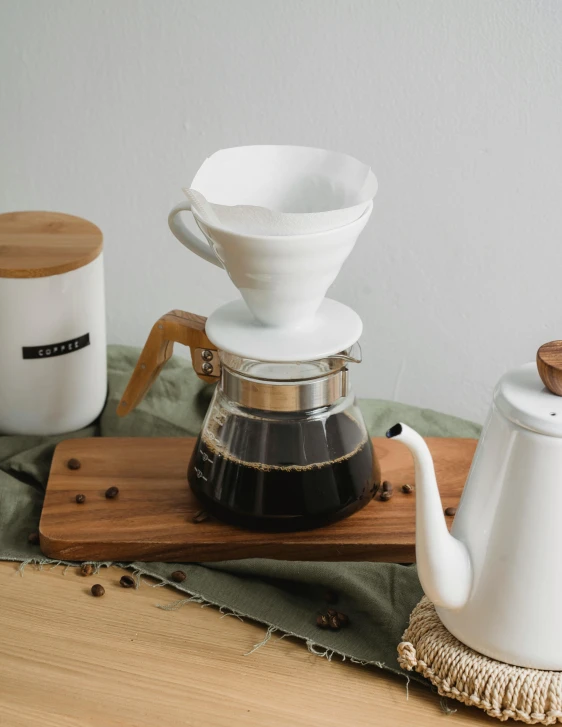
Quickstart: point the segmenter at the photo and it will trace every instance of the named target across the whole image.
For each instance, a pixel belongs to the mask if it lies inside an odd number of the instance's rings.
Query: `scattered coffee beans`
[[[80,571],[82,576],[91,576],[94,572],[94,566],[91,564],[83,564],[81,567]]]
[[[94,597],[100,597],[104,595],[105,591],[105,590],[102,585],[98,584],[96,584],[91,587],[91,592]]]
[[[77,458],[72,458],[68,460],[67,465],[68,469],[72,470],[76,470],[80,469],[81,465],[81,463]]]
[[[338,616],[330,616],[328,617],[329,623],[329,627],[331,630],[338,631],[340,628],[340,623],[337,617]]]
[[[350,623],[349,618],[345,613],[337,612],[333,609],[328,609],[326,614],[318,615],[316,621],[317,625],[321,628],[329,628],[336,631],[343,627],[347,627]]]
[[[337,614],[337,618],[339,623],[341,627],[346,627],[348,626],[350,622],[349,618],[345,613],[339,612]]]
[[[327,603],[332,604],[336,604],[338,601],[338,595],[335,591],[331,590],[327,590],[324,595],[324,599]]]
[[[184,572],[180,570],[173,572],[170,577],[174,582],[179,583],[183,582],[186,578],[186,576],[185,572]]]
[[[454,516],[456,513],[456,508],[454,507],[449,507],[445,508],[444,512],[446,516]]]
[[[388,501],[392,497],[393,491],[392,483],[385,480],[382,484],[382,490],[379,498],[383,501]]]
[[[410,484],[403,484],[401,488],[402,492],[406,494],[410,494],[414,491],[414,487]]]
[[[201,510],[194,515],[192,519],[193,524],[194,523],[200,523],[205,521],[209,519],[209,515],[206,511],[202,510]]]
[[[135,587],[135,581],[133,577],[129,575],[123,575],[120,580],[120,585],[125,588],[131,588]]]
[[[118,496],[119,492],[118,488],[114,486],[108,488],[105,493],[105,497],[109,499],[112,499]]]
[[[75,498],[76,502],[79,504],[81,504],[85,502],[86,498],[84,494],[77,494]]]
[[[31,544],[35,545],[39,544],[40,540],[38,532],[33,532],[28,535],[28,542]]]

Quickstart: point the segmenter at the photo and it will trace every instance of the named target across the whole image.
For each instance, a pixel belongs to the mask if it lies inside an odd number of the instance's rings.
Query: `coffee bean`
[[[81,504],[85,502],[86,498],[84,494],[77,494],[75,498],[76,502],[79,504]]]
[[[102,585],[98,584],[96,584],[91,587],[91,592],[94,597],[100,597],[104,595],[105,591],[105,590]]]
[[[449,507],[445,508],[444,512],[446,516],[454,516],[456,513],[456,508],[454,507]]]
[[[67,461],[67,465],[68,469],[72,470],[76,470],[80,469],[81,465],[81,463],[78,459],[74,458],[72,458]]]
[[[109,488],[108,488],[105,493],[105,497],[108,499],[112,499],[118,496],[119,492],[118,488],[114,486],[113,486]]]
[[[337,616],[338,621],[342,627],[346,627],[348,626],[350,622],[349,618],[345,613],[339,612],[338,611]]]
[[[81,567],[81,571],[80,571],[82,576],[91,576],[94,572],[94,566],[91,564],[83,564]]]
[[[382,491],[380,497],[381,501],[387,501],[391,499],[393,493],[391,492],[393,491]]]
[[[183,582],[186,578],[186,576],[185,572],[184,572],[180,570],[173,572],[170,577],[174,582],[179,583]]]
[[[192,519],[193,524],[194,523],[200,523],[205,521],[209,519],[209,515],[206,511],[202,510],[201,510],[194,515]]]
[[[335,604],[337,603],[339,599],[338,594],[334,591],[329,589],[325,592],[324,596],[324,600],[328,603],[331,604]]]
[[[336,610],[329,608],[331,609],[327,609],[327,614],[329,617],[337,615],[337,614]]]
[[[337,617],[338,616],[330,616],[328,617],[329,623],[329,628],[332,630],[336,631],[340,629],[340,623]]]
[[[330,624],[329,623],[329,617],[326,615],[319,615],[316,620],[316,622],[317,626],[324,629],[329,628]]]
[[[135,582],[134,578],[129,575],[123,575],[120,579],[120,585],[125,588],[131,588],[135,587]]]
[[[385,492],[392,492],[393,487],[391,482],[387,481],[383,481],[382,486],[382,491]]]
[[[39,544],[40,540],[39,533],[37,532],[33,532],[28,535],[28,542],[31,544],[35,545]]]
[[[414,487],[410,484],[403,484],[401,488],[402,492],[406,494],[410,494],[414,491]]]

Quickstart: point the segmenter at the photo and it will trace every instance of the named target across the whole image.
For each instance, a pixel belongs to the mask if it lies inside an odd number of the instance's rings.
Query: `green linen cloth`
[[[342,563],[294,562],[259,559],[247,559],[209,564],[132,563],[126,566],[170,584],[188,597],[219,606],[267,625],[266,639],[276,632],[289,633],[305,640],[310,650],[329,657],[338,654],[362,663],[375,664],[400,674],[395,652],[410,613],[422,594],[415,567],[380,563]],[[97,422],[81,431],[54,437],[24,436],[0,436],[0,560],[51,562],[43,557],[38,546],[28,544],[28,534],[37,530],[53,450],[57,443],[68,438],[98,436],[197,436],[212,393],[212,386],[203,384],[195,375],[186,359],[175,357],[168,363],[145,399],[133,413],[124,419],[117,417],[116,409],[139,353],[136,349],[112,345],[108,351],[109,393],[105,408]],[[380,436],[399,419],[426,436],[479,437],[479,425],[431,411],[380,400],[362,400],[361,407],[371,436]],[[339,594],[338,609],[350,616],[351,626],[338,632],[319,630],[315,623],[317,614],[326,609],[324,594],[328,588]],[[180,566],[188,576],[181,585],[169,581],[169,575]]]

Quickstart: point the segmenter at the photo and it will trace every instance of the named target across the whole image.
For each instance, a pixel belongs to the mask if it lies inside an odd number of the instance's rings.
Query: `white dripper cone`
[[[200,228],[210,243],[217,257],[242,295],[253,315],[263,324],[271,326],[306,326],[315,315],[329,287],[333,283],[369,218],[373,204],[369,201],[367,209],[360,218],[345,226],[317,234],[277,236],[244,235],[213,227],[196,218]]]
[[[305,147],[275,146],[255,146],[221,150],[207,159],[197,173],[189,189],[184,189],[188,202],[173,209],[169,217],[170,227],[178,239],[192,251],[226,270],[255,317],[262,324],[276,327],[309,325],[369,218],[377,185],[376,179],[369,167],[344,154]],[[184,226],[177,213],[189,209],[210,245],[210,249]]]

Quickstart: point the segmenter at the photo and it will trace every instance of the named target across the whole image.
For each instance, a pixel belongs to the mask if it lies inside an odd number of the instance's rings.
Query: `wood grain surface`
[[[297,533],[269,534],[251,532],[210,520],[196,524],[191,520],[201,507],[187,485],[186,476],[187,466],[195,440],[183,438],[93,438],[68,440],[56,446],[40,524],[40,541],[43,552],[52,558],[72,560],[163,561],[172,562],[205,561],[253,557],[305,560],[363,560],[412,563],[415,559],[415,492],[409,496],[400,491],[401,484],[413,482],[413,461],[404,444],[383,438],[372,439],[385,478],[394,484],[394,495],[387,503],[376,499],[350,518],[321,529]],[[429,438],[427,442],[433,454],[444,507],[457,506],[476,446],[476,439]],[[119,497],[109,500],[103,494],[110,485],[119,487]],[[80,470],[70,470],[66,464],[71,457],[80,460]],[[74,497],[80,493],[86,496],[85,504],[77,504]]]
[[[562,397],[562,340],[556,340],[544,344],[540,347],[537,353],[537,367],[541,378],[546,387],[553,393]]]
[[[406,693],[406,680],[380,670],[312,655],[298,639],[272,637],[268,644],[248,656],[244,655],[264,638],[265,627],[246,620],[223,618],[217,610],[190,603],[176,611],[162,611],[155,606],[178,600],[178,592],[170,588],[151,588],[148,580],[137,590],[120,588],[119,579],[124,572],[117,568],[104,569],[99,575],[85,578],[70,568],[63,577],[61,568],[40,571],[28,566],[22,579],[16,563],[0,563],[0,724],[9,727],[396,727],[460,727],[497,723],[476,709],[447,701],[455,713],[445,717],[436,694],[412,681]],[[104,598],[93,598],[88,591],[94,582],[105,587]]]
[[[83,578],[70,568],[63,578],[61,569],[38,571],[28,566],[22,579],[17,571],[18,564],[0,562],[0,724],[7,727],[396,727],[458,727],[498,724],[475,709],[448,701],[455,714],[444,716],[438,695],[412,681],[406,693],[406,680],[377,669],[311,655],[302,642],[289,638],[271,639],[265,647],[245,656],[264,637],[265,627],[231,617],[223,619],[216,609],[189,604],[176,611],[162,611],[155,606],[178,600],[178,592],[168,587],[152,588],[144,582],[138,590],[120,588],[118,581],[123,572],[116,568],[105,569],[96,577]],[[96,600],[88,592],[95,581],[105,586],[105,596]]]
[[[57,212],[29,211],[7,213],[0,215],[0,277],[19,278],[34,278],[55,275],[77,269],[91,262],[103,251],[103,235],[96,225],[82,218]]]

